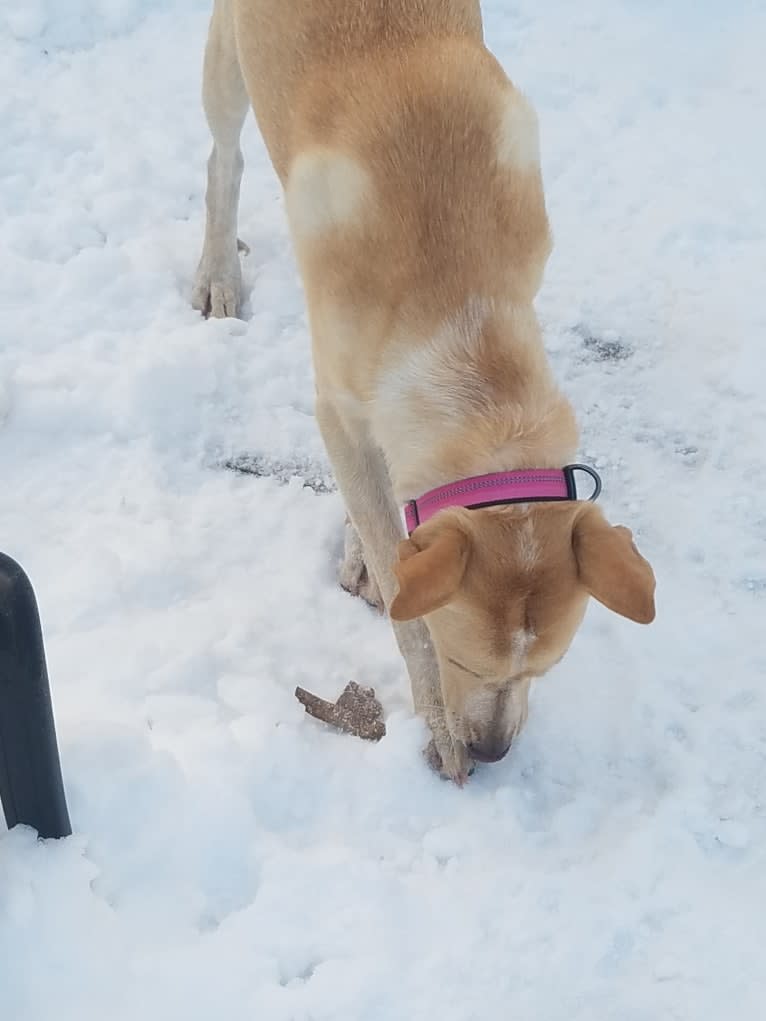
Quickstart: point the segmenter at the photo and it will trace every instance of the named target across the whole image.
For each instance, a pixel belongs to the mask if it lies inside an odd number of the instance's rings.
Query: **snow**
[[[556,372],[576,404],[584,430],[582,454],[603,470],[607,513],[633,527],[658,576],[658,621],[642,630],[593,606],[568,658],[535,689],[529,726],[506,762],[480,770],[463,791],[437,780],[419,758],[425,739],[387,623],[335,586],[343,513],[316,430],[306,320],[278,187],[252,124],[247,128],[240,235],[253,249],[244,263],[247,321],[203,322],[188,304],[201,241],[207,134],[198,97],[208,3],[182,0],[0,0],[0,266],[0,532],[4,549],[24,564],[39,591],[74,837],[41,843],[25,828],[0,834],[0,1012],[11,1021],[262,1018],[272,1021],[463,1021],[501,1016],[551,1021],[760,1018],[766,986],[761,962],[766,900],[766,648],[763,637],[766,561],[763,267],[766,263],[766,88],[762,68],[765,2],[486,1],[487,41],[538,109],[548,203],[557,242],[538,305]],[[334,698],[350,678],[375,686],[386,708],[389,735],[376,747],[332,733],[305,717],[292,692],[297,683]],[[235,474],[223,464],[251,457],[266,476]]]

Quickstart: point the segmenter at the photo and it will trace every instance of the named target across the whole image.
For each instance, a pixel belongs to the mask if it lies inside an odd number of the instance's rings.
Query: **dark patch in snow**
[[[309,488],[319,494],[334,492],[337,488],[329,468],[312,459],[299,457],[286,461],[271,458],[265,455],[251,454],[241,454],[223,461],[224,467],[237,473],[276,479],[280,484],[286,484],[297,478],[301,480],[305,488]]]
[[[578,324],[573,328],[573,332],[580,337],[587,354],[591,360],[606,362],[617,362],[626,360],[634,355],[634,349],[629,343],[619,337],[608,335],[598,335],[582,324]]]

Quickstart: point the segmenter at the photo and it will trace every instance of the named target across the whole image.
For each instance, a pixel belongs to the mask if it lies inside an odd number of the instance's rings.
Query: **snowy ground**
[[[314,419],[306,321],[276,183],[253,127],[248,127],[240,234],[253,248],[244,266],[251,303],[247,322],[203,322],[187,304],[202,235],[204,168],[209,143],[197,95],[208,4],[195,0],[0,0],[0,479],[0,546],[25,564],[39,591],[75,837],[39,844],[28,830],[0,834],[0,1012],[9,1021],[202,1021],[227,1017],[287,1021],[468,1021],[501,1017],[547,1021],[761,1019],[766,905],[766,512],[764,508],[766,187],[765,0],[486,2],[487,40],[540,110],[548,200],[557,246],[538,305],[557,372],[577,405],[584,428],[583,452],[603,469],[607,512],[633,526],[658,575],[658,622],[643,630],[593,607],[570,655],[536,690],[529,727],[506,763],[481,770],[463,792],[436,779],[419,759],[424,737],[387,624],[334,585],[343,513],[338,497],[284,478],[329,479]],[[292,698],[296,682],[332,696],[351,678],[376,685],[387,709],[389,736],[375,747],[322,730]],[[274,477],[235,475],[222,462],[250,454]]]

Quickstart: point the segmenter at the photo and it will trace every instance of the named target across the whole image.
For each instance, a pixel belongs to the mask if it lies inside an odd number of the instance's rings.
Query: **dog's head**
[[[394,621],[425,617],[437,652],[448,725],[455,739],[464,743],[474,759],[495,762],[503,757],[526,720],[530,680],[543,674],[563,657],[583,617],[589,595],[630,620],[646,624],[653,621],[655,580],[650,564],[638,553],[628,528],[610,525],[592,503],[548,503],[474,510],[447,509],[419,527],[399,547],[399,559],[394,568],[400,588],[389,610]]]

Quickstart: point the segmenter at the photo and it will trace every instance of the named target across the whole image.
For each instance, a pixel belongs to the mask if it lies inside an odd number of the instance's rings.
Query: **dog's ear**
[[[399,583],[399,590],[390,607],[389,613],[392,620],[407,621],[425,615],[447,604],[454,596],[462,580],[468,561],[470,549],[470,537],[458,526],[451,522],[445,525],[434,525],[430,523],[415,530],[410,539],[400,542],[398,548],[398,561],[393,568]]]
[[[573,532],[573,545],[580,581],[592,596],[611,610],[637,623],[650,624],[655,616],[655,578],[651,566],[638,552],[629,529],[622,526],[611,526],[597,507],[589,505],[577,519]]]

